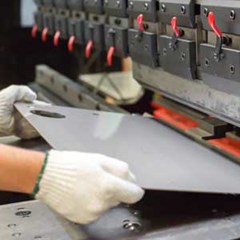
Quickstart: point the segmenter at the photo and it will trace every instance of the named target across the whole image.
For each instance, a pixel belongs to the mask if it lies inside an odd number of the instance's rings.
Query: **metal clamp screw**
[[[129,8],[132,9],[134,8],[134,6],[133,2],[129,2]]]
[[[208,16],[209,11],[208,8],[204,8],[203,13],[205,16]]]
[[[208,67],[209,67],[209,59],[207,58],[205,58],[205,66]]]
[[[181,54],[181,60],[184,61],[186,56],[186,55],[183,51]]]
[[[230,13],[230,18],[232,21],[235,20],[236,16],[236,12],[233,10],[231,10]]]
[[[167,49],[165,48],[163,48],[163,56],[166,56],[167,54]]]
[[[161,11],[164,12],[166,11],[166,5],[165,4],[161,4]]]
[[[230,73],[233,74],[235,73],[235,66],[232,64],[231,63],[229,67],[230,69]]]
[[[181,14],[184,14],[182,15],[186,14],[186,7],[185,6],[181,6]]]
[[[144,3],[144,9],[146,12],[149,8],[149,4],[148,3]]]

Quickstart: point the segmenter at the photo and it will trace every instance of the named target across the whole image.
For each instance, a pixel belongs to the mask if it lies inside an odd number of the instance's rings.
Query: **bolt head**
[[[203,13],[207,18],[209,12],[208,8],[204,8]]]
[[[148,3],[144,3],[144,10],[146,10],[146,12],[149,8],[149,4]]]
[[[182,15],[186,14],[186,7],[185,6],[181,6],[181,14],[184,14]]]
[[[232,21],[235,20],[236,16],[236,12],[233,10],[231,10],[230,13],[230,18]]]
[[[133,9],[134,5],[133,6],[133,2],[129,2],[129,8],[132,9]]]
[[[165,12],[166,10],[166,5],[165,4],[161,4],[161,12]]]

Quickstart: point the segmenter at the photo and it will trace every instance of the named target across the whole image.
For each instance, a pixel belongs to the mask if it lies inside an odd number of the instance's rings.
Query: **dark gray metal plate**
[[[194,41],[187,40],[183,39],[178,39],[178,41],[176,45],[176,48],[171,47],[172,41],[172,37],[164,35],[160,35],[160,59],[159,61],[162,68],[166,71],[171,73],[188,79],[191,80],[196,78],[196,45]]]
[[[200,47],[200,59],[203,72],[214,76],[223,78],[238,82],[240,82],[240,67],[239,69],[240,61],[240,50],[227,48],[223,47],[222,49],[222,53],[224,57],[219,61],[214,60],[215,46],[208,44],[201,44]],[[220,90],[224,91],[226,89],[224,88]],[[203,80],[204,82],[204,77]]]
[[[125,57],[128,55],[128,29],[126,28],[118,27],[114,27],[110,25],[104,25],[105,38],[105,42],[106,50],[110,49],[109,48],[109,47],[114,46],[115,48],[115,54],[116,56]],[[114,32],[113,36],[109,33],[113,31]]]
[[[89,40],[93,40],[94,44],[94,48],[95,47],[99,49],[103,49],[104,43],[104,25],[100,23],[97,23],[85,22],[84,27],[85,41],[88,42]]]
[[[151,67],[156,67],[158,64],[158,59],[157,40],[157,35],[154,33],[146,32],[142,32],[144,33],[140,34],[139,30],[133,29],[129,29],[128,32],[128,37],[129,53],[132,59],[135,61]]]
[[[16,107],[22,114],[40,133],[53,148],[60,150],[72,150],[88,152],[100,153],[126,161],[136,176],[140,185],[146,189],[174,191],[202,192],[219,193],[240,193],[240,166],[234,163],[220,155],[198,144],[167,127],[151,119],[147,119],[139,116],[132,116],[113,113],[99,112],[54,106],[46,108],[36,107],[25,104],[17,104]],[[31,113],[32,110],[40,110],[58,113],[66,116],[66,118],[60,119],[42,117]]]

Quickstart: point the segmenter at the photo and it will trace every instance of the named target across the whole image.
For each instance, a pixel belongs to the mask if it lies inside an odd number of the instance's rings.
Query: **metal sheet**
[[[132,116],[114,113],[100,112],[53,106],[47,108],[35,107],[31,105],[21,103],[16,105],[17,108],[22,114],[40,133],[53,148],[60,150],[74,150],[88,152],[100,153],[126,161],[136,176],[140,185],[146,189],[174,191],[206,192],[213,193],[240,193],[240,166],[232,162],[220,155],[204,147],[169,128],[151,119],[144,118],[139,116]],[[32,110],[43,110],[63,114],[65,118],[58,119],[39,116],[31,113]]]

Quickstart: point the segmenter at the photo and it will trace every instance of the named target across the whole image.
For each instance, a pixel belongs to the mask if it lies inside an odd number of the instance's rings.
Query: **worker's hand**
[[[15,135],[21,138],[26,139],[30,139],[39,136],[39,135],[33,127],[23,118],[22,118],[20,114],[15,114],[14,111],[14,103],[17,102],[32,102],[36,99],[36,95],[31,89],[26,86],[19,86],[13,85],[1,91],[0,92],[0,135],[2,136]]]
[[[108,209],[116,206],[121,203],[132,204],[140,200],[143,196],[144,192],[140,187],[136,185],[134,175],[130,172],[127,164],[123,162],[103,155],[75,152],[61,152],[53,150],[49,153],[45,169],[39,184],[40,189],[35,198],[42,200],[52,209],[69,220],[76,223],[83,224],[87,224],[99,218],[101,214],[108,210]]]

